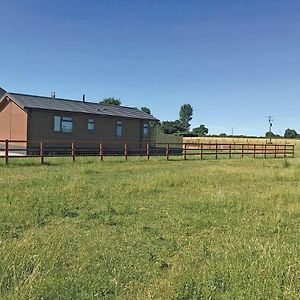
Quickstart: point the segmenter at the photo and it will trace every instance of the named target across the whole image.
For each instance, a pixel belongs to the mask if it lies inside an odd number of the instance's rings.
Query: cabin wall
[[[31,141],[72,141],[76,142],[80,141],[87,142],[91,142],[111,144],[122,143],[134,144],[136,145],[142,142],[150,142],[151,134],[150,129],[148,138],[143,138],[143,121],[138,119],[107,116],[93,115],[81,113],[77,113],[41,110],[35,109],[30,111],[29,118],[29,132],[28,139]],[[73,121],[73,130],[71,133],[57,132],[54,131],[54,116],[67,117],[71,117]],[[123,123],[123,136],[120,138],[116,137],[116,124],[119,120]],[[94,132],[88,131],[88,119],[93,119],[95,123],[95,128]]]

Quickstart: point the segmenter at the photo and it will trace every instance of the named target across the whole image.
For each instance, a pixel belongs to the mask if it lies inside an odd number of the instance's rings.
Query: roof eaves
[[[2,102],[8,95],[7,91],[4,95],[3,93],[3,95],[0,99],[0,102]]]
[[[77,113],[90,115],[94,115],[107,116],[119,118],[126,118],[144,120],[154,121],[158,121],[160,120],[152,116],[146,117],[148,116],[142,117],[126,115],[117,115],[109,112],[97,111],[93,112],[75,111],[66,109],[58,108],[52,109],[54,108],[45,108],[35,107],[33,108],[29,106],[25,106],[20,108],[25,109],[41,110],[52,111],[58,111],[72,113]]]
[[[12,96],[14,95],[10,95],[12,94],[7,92],[6,95],[7,93],[6,97],[7,96],[17,104],[20,108],[24,110],[26,107],[19,101],[14,97]]]

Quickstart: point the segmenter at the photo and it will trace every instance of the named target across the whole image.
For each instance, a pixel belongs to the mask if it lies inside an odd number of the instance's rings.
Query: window
[[[121,122],[117,122],[116,125],[116,137],[119,138],[123,136],[123,123]]]
[[[143,134],[144,138],[148,138],[149,136],[149,124],[144,124],[143,127]]]
[[[62,132],[69,133],[73,131],[73,122],[71,117],[65,117],[55,116],[54,119],[54,131],[57,132]]]
[[[62,128],[62,132],[64,132],[69,133],[73,131],[73,123],[72,118],[68,117],[62,117],[61,128]]]
[[[93,132],[94,132],[95,128],[95,124],[94,119],[88,119],[88,131]]]
[[[61,117],[59,116],[55,116],[54,119],[54,131],[56,132],[60,132],[61,130]]]

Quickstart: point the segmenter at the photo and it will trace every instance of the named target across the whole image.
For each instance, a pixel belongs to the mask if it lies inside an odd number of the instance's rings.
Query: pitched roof
[[[113,105],[94,103],[96,102],[86,102],[75,100],[64,99],[31,95],[22,94],[14,93],[7,93],[18,105],[25,109],[26,108],[61,111],[82,113],[111,116],[141,119],[148,120],[159,121],[156,118],[136,108]]]
[[[2,97],[6,92],[5,90],[0,87],[0,100]]]

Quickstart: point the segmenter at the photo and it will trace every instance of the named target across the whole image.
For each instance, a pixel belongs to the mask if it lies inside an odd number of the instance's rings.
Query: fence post
[[[275,152],[275,158],[277,158],[277,145],[275,143],[275,150],[274,148]]]
[[[254,152],[253,157],[256,158],[256,144],[254,144]]]
[[[5,142],[5,163],[8,164],[9,154],[8,156],[9,152],[8,149],[9,151],[9,142],[7,139]]]
[[[72,150],[71,151],[73,163],[75,160],[75,144],[76,143],[72,142]]]
[[[284,156],[286,159],[286,143],[284,146]]]
[[[166,149],[166,157],[168,161],[169,159],[169,144],[168,142]]]
[[[203,158],[203,143],[201,143],[201,152],[200,157],[202,161]]]
[[[242,144],[242,159],[244,156],[244,144]]]
[[[231,152],[231,144],[229,144],[229,157],[230,159],[232,155]]]
[[[148,142],[146,146],[147,157],[148,161],[150,158],[150,151],[149,144]]]
[[[292,156],[294,159],[295,155],[295,145],[292,145]]]
[[[124,148],[125,160],[127,160],[128,156],[127,148],[127,144],[125,142]]]
[[[99,151],[101,161],[103,161],[103,145],[104,144],[100,143],[100,148],[99,146],[100,153]]]
[[[216,148],[215,158],[218,159],[218,145],[216,142],[216,145],[215,150]]]
[[[187,145],[188,144],[184,143],[184,160],[187,160]]]
[[[40,143],[40,150],[41,164],[44,164],[44,144],[42,140]]]
[[[267,156],[267,144],[265,144],[264,147],[264,158],[268,157]]]

